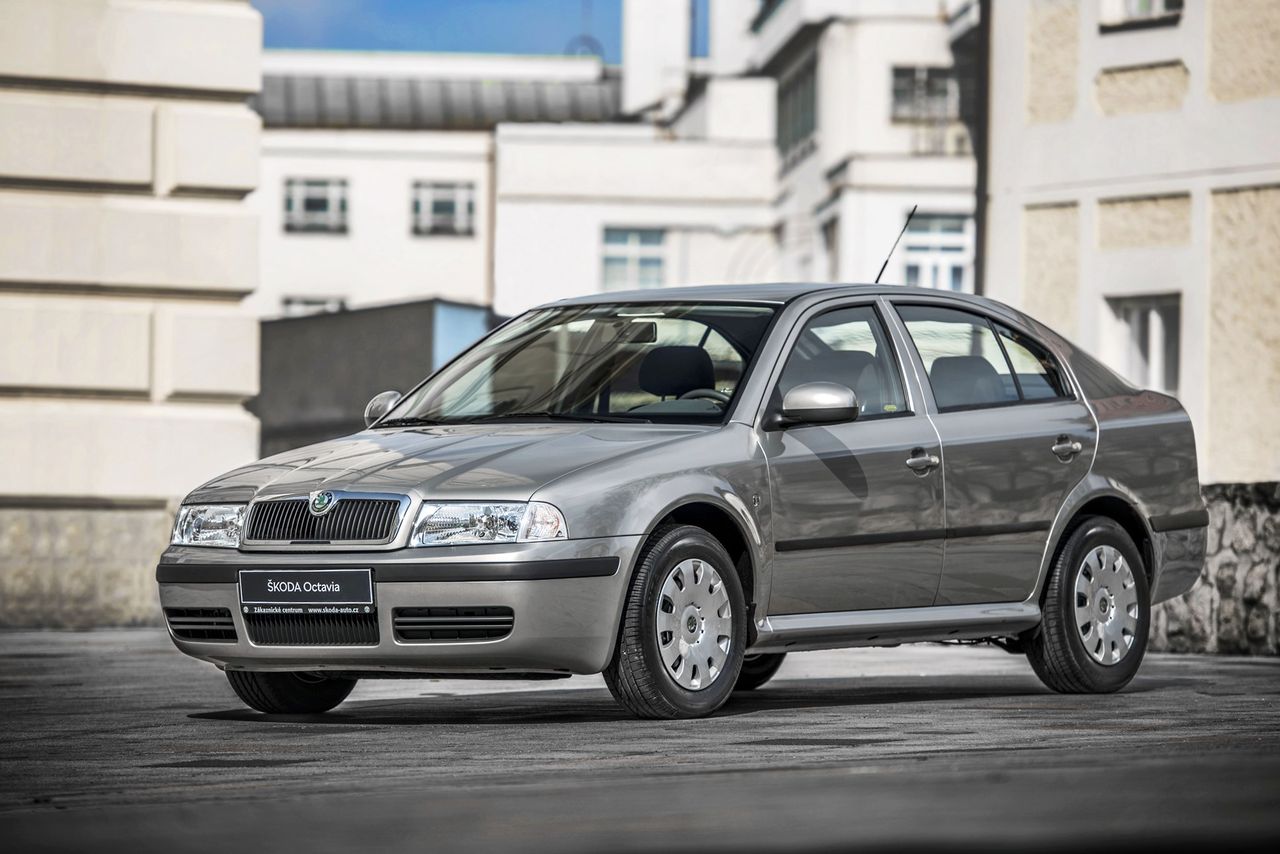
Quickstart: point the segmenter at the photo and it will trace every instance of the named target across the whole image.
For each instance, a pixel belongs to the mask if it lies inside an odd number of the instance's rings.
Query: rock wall
[[[1280,482],[1250,484],[1215,484],[1202,487],[1210,515],[1206,563],[1199,583],[1188,594],[1157,606],[1153,618],[1151,649],[1166,651],[1274,655],[1280,652],[1280,610],[1277,596],[1280,568]]]

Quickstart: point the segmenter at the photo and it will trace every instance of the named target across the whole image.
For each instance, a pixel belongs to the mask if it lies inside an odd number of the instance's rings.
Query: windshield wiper
[[[430,419],[414,417],[402,417],[382,421],[376,424],[377,427],[426,426],[439,426],[442,422]]]
[[[554,420],[593,423],[632,423],[649,420],[642,418],[602,415],[585,413],[581,414],[545,411],[529,411],[527,412],[509,412],[477,417],[468,420],[475,423],[488,422],[504,420],[537,419]]]

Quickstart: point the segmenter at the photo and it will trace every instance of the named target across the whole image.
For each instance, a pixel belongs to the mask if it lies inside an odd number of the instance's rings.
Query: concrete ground
[[[1054,695],[1042,688],[1023,659],[992,648],[924,646],[793,655],[773,682],[704,721],[637,722],[615,707],[599,677],[549,682],[388,681],[363,683],[336,712],[316,717],[268,717],[244,709],[214,667],[180,656],[158,629],[81,633],[0,633],[0,845],[6,850],[242,851],[268,850],[695,851],[894,849],[917,848],[1123,850],[1138,842],[1185,849],[1205,845],[1262,846],[1280,839],[1280,660],[1153,655],[1124,694],[1100,697]]]

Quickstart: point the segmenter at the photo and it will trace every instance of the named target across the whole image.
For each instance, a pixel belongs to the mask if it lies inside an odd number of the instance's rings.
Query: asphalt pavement
[[[1280,839],[1280,659],[1151,655],[1128,690],[1113,696],[1057,696],[1042,688],[1023,659],[989,647],[915,646],[792,655],[770,685],[736,698],[712,719],[676,722],[636,721],[615,707],[599,676],[550,682],[364,681],[340,708],[322,717],[264,716],[242,707],[217,669],[177,654],[161,630],[0,633],[0,844],[6,851],[87,850],[250,852],[259,851],[706,851],[908,849],[1125,851],[1145,848],[1264,847]]]

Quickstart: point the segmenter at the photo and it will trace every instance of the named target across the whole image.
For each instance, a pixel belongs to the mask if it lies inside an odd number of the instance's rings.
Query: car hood
[[[711,427],[680,425],[507,424],[499,425],[465,425],[369,431],[279,454],[229,472],[203,485],[188,496],[187,502],[246,502],[254,498],[306,494],[314,490],[329,489],[416,494],[423,497],[488,500],[527,500],[538,488],[573,471],[715,429]]]

